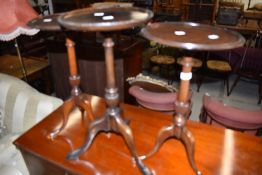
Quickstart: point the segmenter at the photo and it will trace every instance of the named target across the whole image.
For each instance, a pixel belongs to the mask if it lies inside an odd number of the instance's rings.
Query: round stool
[[[167,55],[156,55],[150,58],[150,62],[154,65],[160,66],[159,67],[159,75],[163,75],[163,72],[166,72],[168,77],[168,81],[169,83],[172,79],[171,78],[171,71],[174,65],[176,60],[175,59],[174,57]],[[151,69],[154,69],[153,65]]]

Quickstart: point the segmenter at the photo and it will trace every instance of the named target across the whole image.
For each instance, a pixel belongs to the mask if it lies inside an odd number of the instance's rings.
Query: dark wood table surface
[[[120,136],[113,133],[108,134],[104,133],[99,133],[88,151],[83,154],[78,160],[69,161],[65,159],[66,155],[73,149],[78,148],[83,142],[87,124],[86,120],[81,120],[80,114],[77,110],[70,116],[69,123],[59,136],[53,140],[48,139],[47,134],[55,128],[59,127],[62,121],[62,106],[34,127],[17,139],[14,143],[21,151],[31,174],[36,175],[47,174],[45,175],[72,174],[86,174],[119,175],[126,174],[135,175],[140,173],[131,157],[123,139]],[[195,149],[195,158],[197,166],[204,175],[214,175],[218,174],[225,175],[236,174],[234,175],[257,174],[262,174],[262,138],[257,137],[234,131],[215,127],[192,121],[188,121],[187,125],[189,129],[194,135],[196,140]],[[170,124],[172,117],[168,115],[139,108],[130,105],[122,104],[123,114],[124,117],[131,120],[130,126],[133,132],[139,156],[145,154],[153,147],[157,133],[164,126]],[[194,174],[190,166],[182,143],[174,139],[170,139],[164,143],[158,152],[153,156],[143,161],[148,166],[158,175],[180,174],[185,175]],[[101,116],[105,110],[105,105],[104,100],[95,96],[91,96],[91,102],[95,116]]]

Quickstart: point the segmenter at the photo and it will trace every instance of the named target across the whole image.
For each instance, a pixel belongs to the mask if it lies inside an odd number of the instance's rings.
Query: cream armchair
[[[27,170],[26,166],[20,153],[12,143],[17,137],[37,123],[54,110],[60,106],[63,102],[61,99],[43,94],[39,92],[23,81],[14,77],[4,74],[0,73],[0,174],[7,175],[28,175],[29,173]]]

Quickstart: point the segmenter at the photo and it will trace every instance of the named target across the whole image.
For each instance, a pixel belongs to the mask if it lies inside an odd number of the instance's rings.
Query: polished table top
[[[126,174],[134,175],[140,173],[131,157],[123,139],[118,135],[114,134],[99,133],[88,151],[77,160],[69,161],[65,159],[66,155],[73,149],[75,149],[82,145],[86,130],[86,121],[81,119],[80,112],[76,110],[69,118],[69,123],[59,136],[53,140],[47,139],[47,134],[55,128],[59,127],[62,121],[63,105],[37,125],[17,139],[14,143],[19,148],[27,151],[52,163],[78,174]],[[189,129],[193,134],[196,140],[195,149],[195,158],[197,166],[204,175],[211,175],[218,174],[225,175],[234,174],[238,175],[251,174],[261,174],[262,156],[262,140],[261,138],[230,130],[219,128],[196,122],[188,121],[187,125]],[[121,104],[123,111],[123,116],[131,121],[130,126],[134,135],[138,153],[141,155],[148,153],[154,144],[157,133],[162,127],[171,123],[172,116],[139,108],[125,104]],[[194,174],[190,166],[182,143],[174,139],[170,139],[164,143],[158,152],[153,156],[143,161],[148,166],[158,175],[179,174],[184,175]],[[95,116],[100,116],[104,113],[105,107],[105,103],[103,99],[95,96],[90,97]]]

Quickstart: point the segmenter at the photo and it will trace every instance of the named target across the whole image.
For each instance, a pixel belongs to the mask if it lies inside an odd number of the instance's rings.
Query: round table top
[[[64,13],[58,13],[54,14],[45,16],[41,16],[33,19],[30,21],[29,21],[27,25],[32,28],[36,28],[44,31],[57,31],[61,30],[61,28],[57,20],[59,16],[63,14]]]
[[[222,28],[201,24],[189,22],[161,22],[157,23],[153,23],[149,24],[141,30],[141,34],[146,38],[154,41],[161,44],[168,46],[190,50],[225,50],[240,47],[245,43],[245,39],[239,33]]]
[[[110,8],[88,8],[76,10],[71,11],[62,15],[58,18],[58,22],[64,27],[68,29],[80,31],[113,31],[126,29],[138,26],[144,24],[150,20],[153,16],[153,12],[147,9],[140,8],[134,7],[114,7]]]

